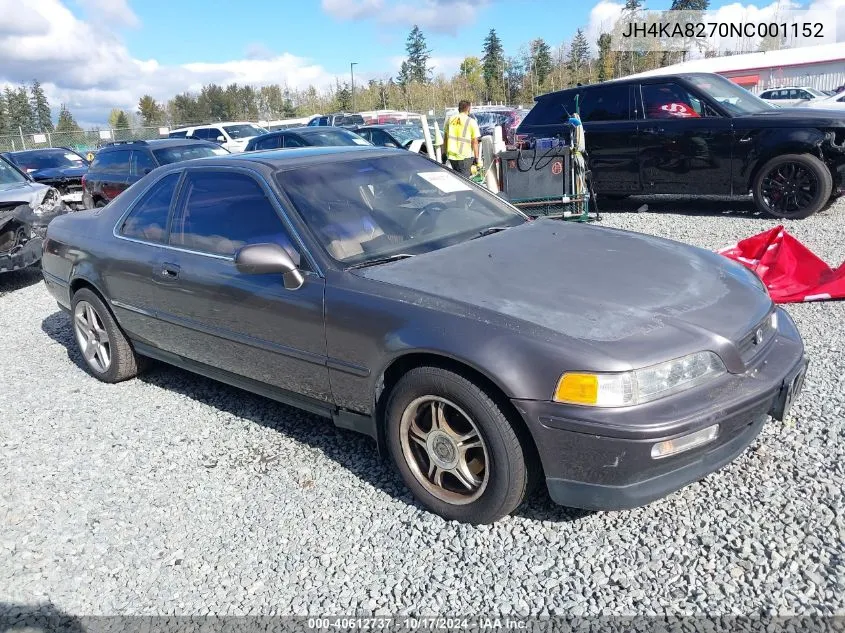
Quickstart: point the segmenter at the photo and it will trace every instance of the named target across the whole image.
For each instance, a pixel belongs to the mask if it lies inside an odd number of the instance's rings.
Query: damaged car
[[[569,136],[571,116],[578,113],[583,123],[593,185],[598,196],[617,197],[658,194],[741,196],[752,195],[757,210],[778,218],[801,220],[825,208],[845,184],[845,117],[840,113],[809,108],[778,108],[718,74],[686,73],[637,76],[550,93],[536,98],[536,104],[517,129],[522,147],[531,145],[531,139]]]
[[[62,201],[57,188],[34,182],[19,169],[5,158],[0,155],[0,273],[27,267],[39,261],[41,257],[41,240],[50,221],[56,217],[70,211]]]
[[[75,209],[84,209],[82,198],[83,192],[83,178],[89,167],[89,162],[81,155],[69,148],[46,148],[11,152],[4,154],[8,159],[35,181],[56,188],[59,192],[64,203]]]

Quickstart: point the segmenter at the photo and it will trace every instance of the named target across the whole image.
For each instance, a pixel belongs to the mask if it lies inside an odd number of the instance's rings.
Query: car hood
[[[772,307],[772,301],[744,267],[710,251],[643,234],[555,220],[542,219],[481,238],[411,258],[355,271],[366,278],[401,286],[432,297],[451,300],[509,317],[511,327],[519,330],[520,322],[600,348],[609,357],[641,366],[651,359],[664,360],[675,350],[682,353],[704,349],[715,340],[737,341],[763,319]]]
[[[752,122],[757,125],[761,124],[779,126],[820,127],[845,127],[845,113],[840,113],[828,110],[804,107],[783,107],[768,111],[736,117],[736,120]]]
[[[60,180],[65,178],[72,179],[80,178],[89,171],[86,165],[81,167],[46,168],[28,172],[34,180]]]
[[[38,183],[25,182],[23,183],[0,184],[0,202],[19,202],[23,204],[28,204],[34,207],[39,205],[50,188],[46,185]]]

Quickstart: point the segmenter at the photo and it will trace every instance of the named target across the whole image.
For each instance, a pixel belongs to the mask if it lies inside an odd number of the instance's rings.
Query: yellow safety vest
[[[472,148],[472,139],[478,137],[477,125],[473,119],[465,114],[459,114],[454,116],[449,120],[446,132],[447,134],[447,158],[451,160],[460,160],[473,158],[474,154]]]

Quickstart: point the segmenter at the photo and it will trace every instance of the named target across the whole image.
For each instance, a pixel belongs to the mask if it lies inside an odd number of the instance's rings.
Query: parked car
[[[82,197],[82,178],[89,168],[89,162],[83,156],[69,148],[49,148],[10,152],[4,155],[35,181],[54,187],[58,190],[64,203],[73,208],[83,208]]]
[[[68,208],[62,201],[59,192],[53,187],[34,181],[4,156],[0,156],[0,273],[21,269],[36,263],[41,259],[41,240],[49,223],[55,218],[68,212]]]
[[[374,145],[385,147],[395,147],[421,153],[427,153],[427,149],[424,132],[421,124],[374,124],[355,128],[353,128],[355,132]],[[433,126],[429,126],[429,134],[434,143],[435,147],[442,145],[443,139],[442,134],[436,134]]]
[[[254,137],[267,133],[268,130],[249,122],[220,122],[220,123],[187,127],[175,129],[169,132],[169,138],[189,138],[217,143],[230,152],[235,153],[243,151],[250,140]]]
[[[94,377],[110,384],[136,376],[147,358],[155,358],[333,419],[338,426],[369,434],[394,461],[405,483],[422,504],[448,519],[478,523],[495,520],[518,507],[535,481],[544,479],[553,500],[564,505],[594,509],[620,509],[645,504],[725,466],[753,441],[770,415],[782,420],[800,391],[806,364],[802,340],[789,314],[776,306],[755,273],[717,253],[642,234],[548,219],[533,221],[491,192],[416,153],[370,146],[291,149],[177,163],[150,173],[106,209],[58,218],[48,227],[42,266],[47,289],[72,316],[71,324],[86,367]],[[590,271],[583,274],[525,274],[569,270]]]
[[[803,104],[818,99],[822,99],[827,96],[823,93],[813,88],[807,87],[800,87],[789,86],[785,87],[764,91],[759,94],[761,99],[779,107],[794,106]]]
[[[510,108],[503,108],[499,110],[489,110],[471,111],[477,121],[482,136],[493,135],[493,131],[496,126],[502,126],[503,140],[507,146],[512,147],[516,144],[515,136],[517,128],[529,110]]]
[[[845,111],[845,93],[834,93],[835,94],[823,99],[817,99],[807,102],[803,107]]]
[[[191,159],[224,155],[229,154],[227,150],[216,144],[198,140],[173,138],[144,141],[117,142],[99,149],[83,180],[83,203],[86,208],[100,207],[104,206],[145,175],[160,166]]]
[[[318,115],[312,118],[306,125],[310,127],[318,126],[351,127],[359,126],[366,124],[361,114],[339,113],[334,113],[327,115]]]
[[[598,194],[621,196],[633,194],[752,195],[758,210],[779,218],[805,218],[824,208],[842,185],[845,171],[845,119],[838,114],[807,108],[776,108],[718,74],[694,73],[618,80],[542,95],[517,131],[528,138],[549,137],[569,134],[568,118],[576,111],[576,96],[582,119],[594,187]]]
[[[247,145],[245,151],[263,150],[285,148],[292,148],[312,146],[343,146],[370,145],[368,141],[352,131],[343,128],[327,127],[297,127],[273,132],[252,138]]]

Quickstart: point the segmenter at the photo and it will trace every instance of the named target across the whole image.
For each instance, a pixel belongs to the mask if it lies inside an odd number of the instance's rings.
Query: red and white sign
[[[561,161],[554,161],[552,164],[551,170],[553,175],[559,175],[561,174],[563,169]]]

